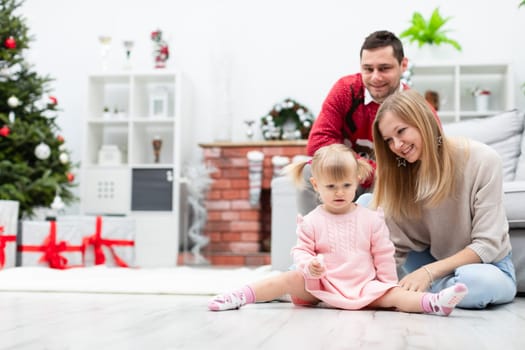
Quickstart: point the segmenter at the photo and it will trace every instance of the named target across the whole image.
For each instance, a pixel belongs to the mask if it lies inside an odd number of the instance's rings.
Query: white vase
[[[475,96],[475,101],[476,111],[481,112],[485,112],[489,110],[489,105],[490,95],[486,94],[483,94]]]

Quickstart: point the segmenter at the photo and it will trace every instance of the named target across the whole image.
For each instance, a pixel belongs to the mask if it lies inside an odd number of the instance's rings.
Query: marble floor
[[[286,302],[265,303],[247,306],[239,310],[223,312],[209,312],[206,307],[208,296],[195,296],[135,294],[0,292],[0,349],[50,349],[112,350],[125,349],[277,349],[436,349],[525,349],[525,298],[516,298],[514,303],[481,311],[457,310],[449,317],[443,317],[385,311],[346,311],[330,309],[296,307]]]

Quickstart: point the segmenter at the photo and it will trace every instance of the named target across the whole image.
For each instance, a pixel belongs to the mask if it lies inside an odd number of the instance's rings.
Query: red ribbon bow
[[[0,269],[4,267],[5,263],[5,251],[6,243],[9,242],[16,242],[16,235],[2,235],[4,232],[4,226],[0,226]]]
[[[109,250],[117,266],[122,267],[129,267],[127,263],[121,258],[117,255],[112,245],[129,246],[134,246],[134,241],[130,240],[126,240],[108,239],[101,237],[102,231],[102,219],[99,215],[96,218],[96,224],[95,233],[92,235],[84,238],[83,245],[84,250],[83,253],[84,255],[86,249],[89,245],[93,246],[95,258],[95,265],[100,265],[105,263],[106,259],[103,249],[103,246],[106,246]]]
[[[18,247],[18,251],[25,252],[41,252],[45,253],[40,258],[38,263],[48,262],[49,267],[59,269],[66,269],[74,266],[68,266],[68,260],[60,253],[75,251],[82,251],[82,247],[78,246],[68,246],[67,241],[61,241],[56,244],[56,221],[50,221],[50,230],[48,235],[40,246],[35,246],[23,245]]]

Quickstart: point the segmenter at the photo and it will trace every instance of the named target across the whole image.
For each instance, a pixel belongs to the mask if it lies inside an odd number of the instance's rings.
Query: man
[[[375,169],[373,152],[372,125],[379,106],[388,96],[401,89],[405,89],[409,87],[401,83],[401,76],[407,68],[408,61],[405,57],[401,41],[392,33],[388,31],[376,31],[365,39],[360,51],[360,73],[342,77],[334,85],[323,103],[321,111],[315,121],[308,139],[307,150],[308,155],[313,155],[317,149],[323,146],[336,143],[342,143],[353,149],[359,157],[367,158]],[[305,188],[298,191],[297,203],[300,214],[304,215],[313,209],[320,203],[309,181],[311,175],[310,166],[305,166],[303,174],[307,184]],[[362,184],[357,196],[370,191],[373,183],[373,175]]]

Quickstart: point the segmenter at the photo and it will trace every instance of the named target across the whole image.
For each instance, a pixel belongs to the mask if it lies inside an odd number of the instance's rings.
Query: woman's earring
[[[407,166],[406,161],[406,159],[398,156],[399,157],[396,157],[397,162],[397,166],[398,168],[401,167],[405,167]]]
[[[437,145],[438,147],[442,145],[443,144],[443,140],[442,136],[438,136],[437,139]]]

